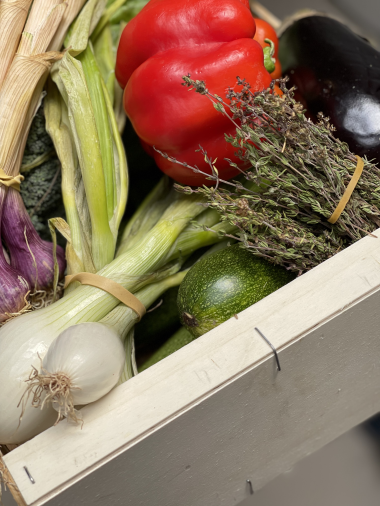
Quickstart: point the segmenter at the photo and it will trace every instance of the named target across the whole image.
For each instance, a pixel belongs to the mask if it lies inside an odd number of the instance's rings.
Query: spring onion
[[[35,407],[43,407],[47,402],[51,401],[58,412],[57,422],[62,416],[67,416],[76,421],[80,418],[74,406],[87,404],[96,401],[111,390],[118,382],[124,366],[124,348],[117,332],[110,326],[100,323],[86,322],[69,327],[53,340],[42,362],[41,371],[34,370],[30,378],[28,387],[23,398],[25,407],[29,399],[29,395],[33,390],[33,403]]]
[[[120,304],[104,318],[98,322],[92,322],[82,323],[69,327],[53,340],[43,360],[39,370],[34,368],[22,400],[24,410],[32,393],[33,406],[43,408],[50,402],[58,413],[57,421],[64,416],[76,421],[82,419],[75,406],[88,404],[97,400],[114,388],[118,382],[126,381],[132,377],[132,352],[128,338],[133,327],[137,321],[136,315],[132,309]],[[147,308],[165,291],[170,287],[179,285],[188,271],[183,271],[141,289],[135,295]]]

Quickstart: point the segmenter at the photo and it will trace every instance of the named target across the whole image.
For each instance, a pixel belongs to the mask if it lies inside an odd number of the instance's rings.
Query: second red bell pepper
[[[190,74],[192,79],[204,80],[211,93],[224,97],[229,86],[233,86],[238,75],[250,83],[253,91],[261,90],[269,86],[272,78],[265,68],[262,48],[253,38],[255,34],[255,23],[246,0],[150,0],[146,7],[125,28],[119,45],[116,71],[119,82],[125,87],[124,98],[125,109],[137,133],[145,145],[153,146],[182,162],[197,166],[202,172],[211,173],[210,168],[198,150],[200,145],[212,159],[218,158],[216,164],[221,179],[230,179],[239,173],[223,158],[228,158],[237,164],[241,163],[233,153],[237,150],[224,140],[224,134],[234,134],[235,128],[230,120],[215,110],[211,101],[181,85],[183,76]],[[178,182],[189,185],[214,184],[203,175],[169,161],[154,151],[154,157],[160,169]]]
[[[272,41],[274,45],[275,50],[273,55],[275,60],[275,70],[271,74],[272,79],[277,79],[281,77],[282,73],[281,63],[278,58],[279,41],[275,30],[270,24],[263,20],[258,18],[254,18],[256,25],[256,32],[254,38],[263,48],[269,47],[269,44],[264,40],[268,39]]]

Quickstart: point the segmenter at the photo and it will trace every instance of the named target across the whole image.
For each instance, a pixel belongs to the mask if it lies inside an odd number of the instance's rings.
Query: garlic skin
[[[28,283],[31,289],[45,290],[53,286],[54,278],[54,267],[53,244],[47,241],[41,239],[36,231],[23,203],[21,195],[11,187],[8,191],[2,215],[2,237],[9,251],[12,268],[18,272]],[[59,280],[63,277],[66,265],[64,250],[57,244],[56,251],[57,260],[59,271]]]
[[[55,338],[48,350],[43,360],[41,374],[63,375],[69,379],[73,405],[84,405],[98,400],[116,386],[123,370],[125,359],[124,347],[118,333],[111,327],[101,323],[89,322],[75,325],[68,328]]]

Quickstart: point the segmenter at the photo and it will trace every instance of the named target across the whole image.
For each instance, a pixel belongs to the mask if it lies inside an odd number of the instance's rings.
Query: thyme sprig
[[[343,248],[369,234],[380,225],[380,169],[365,158],[363,173],[348,203],[336,224],[332,225],[327,221],[337,206],[356,168],[357,160],[346,144],[333,136],[334,128],[323,114],[318,114],[318,124],[306,117],[304,107],[294,99],[294,88],[287,90],[286,79],[273,81],[269,89],[253,93],[248,82],[237,77],[237,86],[228,89],[225,99],[209,92],[204,81],[193,81],[189,75],[184,77],[184,85],[207,97],[217,110],[229,118],[236,126],[236,136],[224,136],[236,149],[237,156],[241,161],[238,165],[230,160],[230,164],[241,171],[241,176],[234,181],[223,181],[219,176],[216,166],[206,152],[200,148],[212,172],[205,175],[216,183],[214,187],[191,188],[176,186],[181,192],[200,193],[207,197],[208,205],[221,213],[223,219],[238,227],[239,233],[235,238],[254,253],[295,271],[302,272],[311,268],[330,257]],[[202,174],[199,169],[170,158],[170,160]],[[276,84],[281,88],[282,96],[274,92]]]

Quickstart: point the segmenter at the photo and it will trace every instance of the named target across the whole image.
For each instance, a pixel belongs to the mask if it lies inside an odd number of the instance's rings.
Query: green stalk
[[[234,234],[239,229],[228,222],[220,222],[220,214],[215,210],[208,208],[199,215],[194,223],[190,223],[181,233],[172,247],[165,260],[169,262],[181,257],[186,257],[199,248],[209,246],[217,243],[222,240],[224,234]],[[149,232],[159,219],[163,211],[167,206],[167,201],[171,199],[175,190],[168,188],[168,180],[164,177],[144,200],[130,220],[123,232],[116,256],[121,255],[128,251]],[[205,227],[203,231],[201,227]]]
[[[170,288],[180,284],[189,270],[189,269],[172,274],[157,282],[146,285],[134,293],[135,297],[141,301],[147,309],[166,291]],[[119,335],[122,341],[126,340],[127,335],[135,324],[138,323],[138,316],[132,309],[120,303],[102,319],[98,321],[113,327]]]
[[[121,255],[140,241],[153,227],[157,223],[173,197],[173,190],[169,179],[165,175],[151,192],[147,196],[140,205],[126,226],[122,234],[116,256]]]
[[[97,38],[93,45],[94,54],[104,82],[106,85],[110,99],[112,104],[114,104],[115,82],[115,66],[116,62],[110,25],[107,24]]]
[[[206,230],[203,230],[198,227],[191,228],[192,226],[184,230],[180,235],[168,254],[166,259],[167,263],[181,257],[186,257],[196,250],[208,246],[216,244],[223,240],[225,235],[237,233],[238,229],[235,225],[225,221],[224,222],[220,222]]]
[[[83,241],[82,226],[80,221],[76,199],[76,188],[77,184],[76,177],[79,163],[70,129],[67,107],[58,90],[55,84],[49,78],[48,83],[48,92],[45,99],[44,108],[46,123],[46,128],[53,141],[55,149],[61,163],[62,183],[62,194],[66,215],[66,219],[69,225],[71,238],[69,247],[67,250],[67,260],[69,273],[79,272],[84,270],[94,272],[94,268],[90,257],[83,254],[84,248]],[[69,252],[70,249],[74,250]]]
[[[70,124],[82,173],[89,213],[91,218],[91,230],[92,234],[91,247],[93,262],[97,270],[110,262],[114,255],[115,239],[110,228],[108,216],[107,191],[103,169],[101,149],[96,122],[90,96],[81,64],[67,52],[61,62],[59,73],[67,95]]]
[[[114,190],[115,185],[114,176],[115,167],[114,167],[113,144],[106,103],[102,84],[103,80],[98,66],[90,45],[79,55],[78,60],[81,62],[87,87],[91,100],[91,104],[93,108],[94,116],[99,142],[105,185],[105,189],[107,205],[108,222],[112,218],[115,205]]]
[[[87,1],[80,13],[70,27],[70,28],[64,42],[64,47],[70,51],[71,55],[76,56],[86,49],[91,34],[102,16],[105,5],[105,0],[87,0]]]
[[[122,21],[125,22],[129,22],[133,17],[137,15],[142,8],[148,3],[148,0],[129,0],[126,4],[120,7],[111,15],[110,20],[110,24],[118,23]]]
[[[114,187],[114,200],[116,203],[111,221],[111,230],[113,231],[116,243],[120,224],[124,214],[126,206],[128,194],[129,183],[128,168],[126,156],[122,139],[120,134],[118,122],[115,116],[111,101],[106,89],[104,82],[102,81],[103,90],[113,138],[114,147],[113,154],[115,162],[115,171],[114,178],[115,182]]]
[[[119,385],[130,379],[135,375],[134,366],[135,349],[134,334],[135,328],[133,326],[125,338],[124,342],[125,356],[125,363],[124,368],[119,380],[118,385]]]
[[[126,121],[126,115],[124,110],[123,99],[123,90],[119,84],[115,75],[114,82],[114,87],[113,94],[114,98],[113,103],[114,112],[119,132],[122,133],[124,129]],[[112,42],[112,46],[113,56],[116,64],[116,57],[120,39],[122,33],[126,25],[123,21],[116,24],[110,24],[106,25],[110,31]],[[94,42],[97,43],[98,39]]]
[[[62,148],[58,154],[64,170],[63,178],[66,183],[63,188],[64,202],[72,237],[67,246],[67,252],[70,274],[80,271],[95,272],[112,261],[114,257],[119,226],[125,210],[128,193],[128,170],[126,156],[113,106],[113,101],[108,94],[114,92],[114,68],[115,62],[114,43],[109,25],[105,28],[97,46],[100,68],[91,45],[87,39],[100,17],[100,13],[104,8],[104,0],[89,0],[85,7],[72,26],[67,42],[71,46],[60,63],[51,73],[63,99],[60,116],[51,120],[51,133],[56,147],[63,143],[65,136],[61,126],[61,121],[65,113],[68,118],[67,125],[70,148],[67,152]],[[107,88],[101,73],[112,75]],[[53,93],[49,102],[59,101],[59,94]],[[71,53],[80,53],[78,59],[73,58]],[[70,160],[70,152],[72,152],[75,163]]]
[[[93,43],[94,43],[101,33],[104,28],[110,21],[110,20],[119,9],[119,8],[123,6],[126,0],[116,0],[106,8],[100,20],[92,34],[91,39]],[[139,13],[137,11],[135,14]],[[140,7],[139,11],[142,8]]]
[[[132,358],[133,352],[133,329],[137,321],[136,313],[132,309],[120,303],[116,308],[111,311],[107,316],[100,320],[100,323],[106,324],[114,328],[120,336],[124,343],[126,354],[126,360],[124,370],[120,379],[119,385],[133,376]],[[188,271],[188,269],[168,277],[159,282],[148,285],[134,294],[148,309],[166,290],[172,287],[177,286],[181,283]]]

